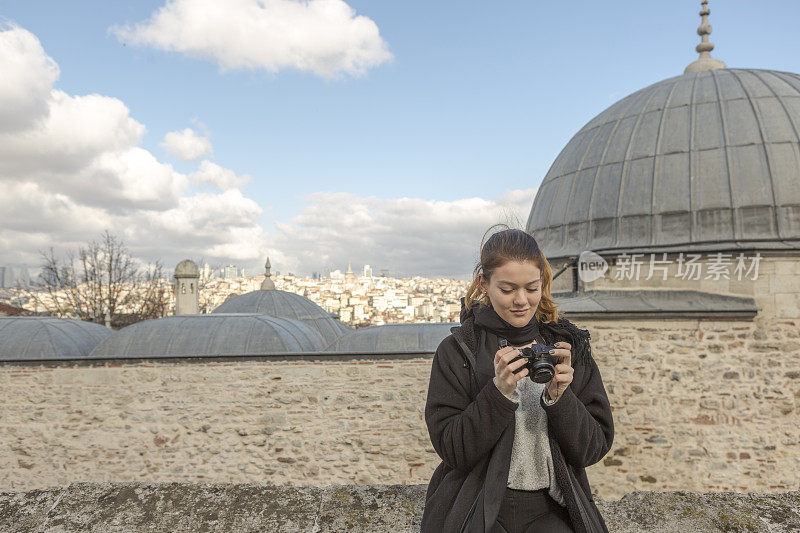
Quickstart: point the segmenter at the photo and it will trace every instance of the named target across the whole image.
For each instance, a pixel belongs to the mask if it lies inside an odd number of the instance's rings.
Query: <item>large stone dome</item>
[[[754,69],[722,69],[684,74],[663,80],[623,98],[586,124],[561,151],[539,187],[527,224],[527,230],[534,233],[548,258],[572,257],[587,249],[600,252],[647,251],[707,251],[741,249],[800,249],[800,74]]]
[[[36,359],[66,359],[87,357],[96,345],[112,334],[111,330],[100,325],[80,320],[49,317],[0,317],[0,360],[21,359],[29,360]]]
[[[279,290],[255,290],[225,301],[211,313],[258,313],[301,321],[319,333],[327,345],[335,341],[341,336],[353,332],[346,325],[333,318],[321,307],[307,298],[291,292]]]

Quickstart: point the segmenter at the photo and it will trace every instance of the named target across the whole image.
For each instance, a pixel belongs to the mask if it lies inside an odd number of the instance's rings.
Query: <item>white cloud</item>
[[[29,32],[16,26],[12,25],[4,28],[0,25],[0,48],[0,121],[0,132],[13,132],[26,129],[34,125],[35,121],[46,116],[48,109],[47,103],[52,85],[59,75],[59,69],[55,62],[45,54],[37,38]]]
[[[178,247],[177,254],[189,257],[202,256],[210,260],[216,259],[220,261],[251,261],[257,263],[263,260],[266,247],[266,235],[260,226],[253,222],[264,213],[256,202],[244,196],[239,190],[231,189],[218,194],[210,193],[201,193],[181,198],[176,206],[166,211],[149,211],[141,214],[140,223],[144,232],[159,235],[159,243],[162,248],[168,243]]]
[[[52,90],[47,100],[46,117],[25,131],[0,133],[0,174],[15,176],[72,172],[85,167],[99,153],[125,149],[138,143],[145,130],[144,126],[130,117],[128,108],[118,99],[94,94],[83,96],[70,96],[60,90]]]
[[[228,191],[191,193],[190,182],[199,178],[182,174],[138,145],[146,127],[132,118],[128,107],[118,99],[95,94],[75,96],[53,88],[59,70],[55,63],[44,51],[35,35],[14,25],[0,33],[0,116],[14,126],[0,130],[0,263],[40,265],[39,251],[52,247],[58,252],[73,248],[99,236],[105,228],[122,238],[134,254],[145,260],[162,259],[168,268],[184,257],[205,257],[211,260],[263,260],[266,238],[257,221],[262,215],[261,207],[234,188],[248,179],[207,161],[197,173],[207,181]],[[7,88],[20,87],[25,89],[18,93]]]
[[[212,153],[212,149],[210,141],[207,137],[199,136],[192,128],[187,128],[181,131],[167,132],[161,146],[176,157],[185,161],[194,160]]]
[[[252,179],[250,175],[238,176],[231,170],[224,168],[208,160],[202,161],[198,170],[190,175],[191,180],[199,185],[206,184],[210,184],[222,189],[228,189],[240,187]]]
[[[367,263],[376,268],[387,268],[394,272],[406,274],[445,275],[468,275],[477,260],[479,243],[484,232],[493,224],[501,222],[514,226],[524,224],[536,193],[535,189],[507,191],[504,195],[489,200],[477,197],[447,201],[436,201],[417,198],[384,199],[359,196],[347,193],[315,193],[306,198],[308,204],[304,211],[287,224],[276,223],[279,233],[270,243],[295,261],[287,265],[276,265],[277,269],[299,272],[319,271],[326,267],[341,268],[350,260],[355,266]]]
[[[172,207],[186,191],[188,180],[186,176],[176,171],[169,165],[158,161],[150,152],[139,147],[130,147],[124,150],[108,151],[98,154],[86,168],[72,176],[71,191],[73,197],[87,204],[114,207],[163,210]]]
[[[221,69],[262,69],[272,72],[288,69],[314,73],[325,78],[331,78],[341,74],[360,75],[392,58],[387,44],[380,36],[378,27],[371,19],[356,14],[348,4],[341,0],[227,0],[223,2],[204,0],[168,0],[166,4],[155,11],[147,21],[135,25],[110,28],[122,42],[182,53],[216,62]]]

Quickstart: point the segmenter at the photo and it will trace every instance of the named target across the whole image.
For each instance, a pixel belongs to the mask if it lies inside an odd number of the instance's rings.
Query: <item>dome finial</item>
[[[261,290],[275,290],[275,286],[273,281],[271,279],[271,263],[268,256],[265,265],[265,279],[261,285]]]
[[[696,32],[701,36],[701,42],[696,46],[696,50],[699,54],[699,58],[686,67],[684,74],[703,71],[723,69],[728,67],[723,61],[710,57],[710,53],[714,48],[714,44],[709,41],[709,36],[712,32],[712,28],[708,21],[708,17],[710,14],[708,7],[708,0],[701,0],[702,8],[699,13],[701,17],[701,23]]]

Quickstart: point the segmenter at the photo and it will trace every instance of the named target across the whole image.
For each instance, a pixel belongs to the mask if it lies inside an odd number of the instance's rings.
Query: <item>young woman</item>
[[[482,246],[474,280],[462,302],[461,324],[440,344],[433,359],[425,413],[426,422],[433,447],[442,460],[432,476],[427,491],[421,529],[422,533],[463,532],[506,533],[543,532],[606,532],[606,526],[592,499],[585,468],[599,461],[610,449],[614,435],[611,409],[597,365],[591,355],[588,332],[559,317],[550,293],[552,270],[533,237],[524,231],[506,228],[491,235]],[[558,357],[554,376],[546,385],[533,382],[520,350],[537,343],[555,347],[551,353]]]

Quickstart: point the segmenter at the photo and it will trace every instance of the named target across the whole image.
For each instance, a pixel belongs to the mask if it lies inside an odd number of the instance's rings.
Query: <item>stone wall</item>
[[[424,507],[425,485],[296,487],[261,484],[216,485],[181,483],[157,484],[135,483],[76,483],[67,487],[25,492],[0,493],[0,532],[60,532],[207,531],[321,533],[346,531],[352,533],[419,532]],[[734,533],[769,531],[773,533],[788,533],[800,530],[800,491],[772,495],[720,493],[714,494],[695,494],[683,492],[638,492],[627,495],[619,501],[596,501],[610,531],[616,533],[658,532],[663,533],[707,532]]]
[[[0,366],[0,391],[6,401],[0,427],[0,468],[4,473],[3,489],[27,490],[78,481],[153,481],[272,482],[297,484],[390,482],[399,483],[419,482],[429,476],[434,456],[422,421],[430,358],[407,360],[363,360],[323,362],[307,360],[155,363],[147,362],[120,365],[56,367]]]
[[[0,394],[5,402],[0,424],[0,468],[4,474],[0,490],[29,490],[86,481],[268,482],[293,485],[426,483],[439,461],[430,444],[423,416],[431,359],[426,358],[316,361],[310,359],[153,362],[144,361],[88,366],[0,365]],[[800,331],[797,320],[753,321],[599,321],[579,324],[592,332],[592,346],[614,409],[616,436],[613,448],[604,460],[588,469],[594,491],[603,498],[617,498],[633,490],[661,490],[777,492],[800,489]]]
[[[618,322],[592,325],[593,351],[603,374],[614,412],[617,433],[613,448],[604,460],[590,468],[589,476],[604,486],[598,491],[607,497],[621,495],[632,490],[749,491],[766,492],[800,488],[800,432],[798,412],[800,401],[800,334],[796,320],[778,320],[768,324],[759,320],[752,322],[664,321],[657,323]]]

